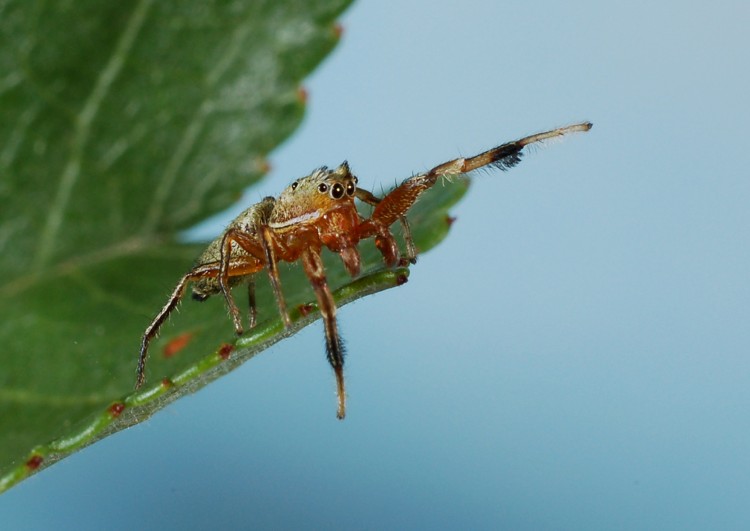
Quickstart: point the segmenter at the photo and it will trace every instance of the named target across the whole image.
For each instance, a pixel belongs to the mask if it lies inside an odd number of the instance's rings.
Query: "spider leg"
[[[248,294],[249,316],[249,328],[255,328],[257,321],[257,309],[255,291],[255,282],[253,278],[249,278],[247,282]]]
[[[326,343],[327,358],[335,373],[337,385],[337,393],[338,401],[337,418],[344,419],[346,410],[346,400],[343,368],[344,364],[344,346],[338,331],[336,317],[336,305],[326,279],[323,263],[318,249],[308,248],[302,253],[301,258],[304,270],[314,289],[324,324]]]
[[[589,121],[532,135],[506,143],[469,158],[460,158],[452,160],[437,166],[424,175],[433,177],[444,176],[449,177],[453,175],[468,173],[488,165],[503,170],[510,169],[520,162],[523,148],[528,145],[576,132],[586,132],[593,126]]]
[[[255,236],[237,229],[228,229],[222,238],[220,254],[220,271],[218,276],[219,286],[225,298],[237,334],[241,335],[243,331],[240,312],[231,293],[229,282],[229,277],[254,273],[261,269],[268,257],[268,253],[263,242],[259,243]],[[233,243],[235,243],[250,255],[253,259],[248,272],[248,267],[243,267],[239,265],[235,265],[231,256]],[[251,328],[255,326],[257,315],[257,310],[255,298],[255,286],[253,278],[248,278],[248,298],[250,314],[249,321]],[[274,260],[273,267],[277,265]]]
[[[156,337],[160,328],[167,319],[171,313],[177,306],[182,298],[186,287],[189,282],[208,277],[216,277],[219,272],[218,264],[210,264],[208,265],[201,265],[196,267],[182,277],[173,291],[165,305],[154,318],[145,331],[142,337],[139,358],[137,366],[137,376],[135,388],[137,389],[141,387],[145,381],[145,368],[149,346],[151,341]]]
[[[384,229],[391,225],[404,214],[416,201],[422,193],[433,186],[441,176],[449,178],[453,176],[467,173],[489,165],[505,171],[520,162],[523,148],[528,145],[575,132],[584,132],[591,129],[592,123],[585,122],[532,135],[501,145],[469,158],[458,158],[439,165],[425,173],[407,179],[383,198],[375,208],[371,217],[360,225],[360,238],[381,235]]]
[[[399,218],[402,226],[403,235],[406,246],[406,259],[409,263],[413,264],[417,264],[417,250],[411,232],[410,225],[405,215]]]
[[[417,251],[413,239],[407,216],[403,215],[398,218],[402,226],[403,234],[406,247],[406,255],[405,259],[412,264],[416,264],[417,260]],[[370,205],[375,206],[381,202],[381,198],[379,198],[367,190],[358,187],[354,195],[363,202]],[[379,243],[377,237],[376,239],[376,246]]]
[[[286,329],[292,324],[291,323],[284,297],[281,289],[278,265],[274,251],[272,229],[264,224],[260,229],[261,239],[263,246],[268,271],[271,284],[280,314]]]
[[[223,236],[221,244],[220,259],[220,269],[218,277],[219,286],[224,297],[230,314],[232,318],[235,330],[237,335],[242,335],[243,331],[240,312],[236,304],[232,295],[229,283],[229,274],[232,248],[232,244],[238,240],[238,232],[234,229],[229,229]]]

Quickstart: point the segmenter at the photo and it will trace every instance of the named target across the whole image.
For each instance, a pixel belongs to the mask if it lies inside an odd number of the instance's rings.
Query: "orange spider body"
[[[416,253],[405,214],[422,193],[431,187],[442,177],[448,178],[488,166],[507,169],[519,163],[523,148],[527,145],[572,132],[590,130],[591,123],[582,123],[526,137],[497,147],[470,158],[455,159],[408,179],[381,199],[357,186],[357,181],[346,161],[333,171],[323,167],[294,182],[276,198],[268,197],[247,209],[231,222],[223,234],[209,245],[192,269],[182,277],[166,304],[149,325],[142,338],[136,388],[145,382],[145,365],[149,343],[157,334],[160,327],[180,301],[189,282],[193,282],[193,298],[203,300],[214,294],[223,293],[237,334],[243,333],[240,312],[231,293],[232,286],[247,282],[251,328],[256,322],[254,283],[255,274],[267,270],[283,322],[288,327],[290,322],[279,280],[278,261],[300,262],[315,292],[325,329],[327,357],[336,374],[338,403],[337,417],[345,416],[344,349],[337,327],[335,302],[327,282],[320,253],[323,247],[339,254],[348,273],[355,278],[360,272],[359,241],[372,237],[387,266],[394,267],[402,262],[400,251],[390,228],[397,220],[403,224],[406,253],[404,261],[415,263]],[[355,198],[375,207],[370,217],[365,219],[357,211]]]

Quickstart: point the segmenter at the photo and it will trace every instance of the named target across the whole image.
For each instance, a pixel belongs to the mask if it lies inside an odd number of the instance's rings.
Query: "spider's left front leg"
[[[436,184],[441,177],[449,178],[470,172],[485,167],[494,167],[501,170],[508,170],[520,162],[523,151],[526,146],[575,132],[587,132],[593,125],[589,122],[584,122],[528,136],[509,142],[468,158],[461,157],[438,165],[427,172],[407,179],[378,202],[370,218],[361,223],[358,229],[360,239],[375,237],[377,245],[389,265],[393,266],[395,260],[394,251],[395,241],[388,228],[396,221],[402,218],[424,192]]]
[[[336,378],[338,402],[337,417],[342,420],[345,416],[346,406],[345,388],[343,368],[344,364],[344,346],[338,332],[335,301],[328,285],[319,249],[307,248],[301,255],[302,264],[305,272],[313,287],[324,324],[326,341],[326,351],[328,360],[334,370]]]

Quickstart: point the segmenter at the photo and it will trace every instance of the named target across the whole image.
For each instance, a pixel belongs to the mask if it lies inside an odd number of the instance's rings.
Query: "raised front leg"
[[[592,127],[591,123],[586,122],[531,135],[496,147],[469,158],[458,158],[439,165],[425,173],[407,179],[383,198],[375,208],[370,219],[364,221],[360,227],[360,237],[365,238],[379,235],[405,214],[423,193],[434,185],[440,177],[449,178],[456,175],[465,174],[483,167],[494,167],[501,170],[507,170],[520,162],[523,148],[528,145],[571,133],[588,131]]]

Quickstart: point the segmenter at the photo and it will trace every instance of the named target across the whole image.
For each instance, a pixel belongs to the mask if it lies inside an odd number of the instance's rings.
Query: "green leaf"
[[[175,233],[230,205],[264,171],[266,154],[293,131],[304,114],[299,82],[333,48],[339,36],[333,22],[349,0],[242,2],[101,2],[93,0],[49,3],[22,1],[0,3],[0,199],[0,459],[0,492],[83,446],[150,416],[170,401],[195,390],[319,317],[308,305],[315,297],[298,266],[282,264],[282,280],[294,325],[284,331],[267,282],[261,281],[258,288],[259,326],[237,340],[220,296],[199,304],[188,300],[163,328],[160,339],[152,344],[146,388],[133,395],[139,337],[177,281],[199,254],[202,246],[179,244]],[[372,241],[363,244],[363,275],[352,282],[332,253],[325,255],[329,279],[339,304],[404,282],[407,269],[385,270]],[[446,210],[466,191],[466,180],[431,190],[410,214],[416,245],[424,252],[443,238],[450,225]]]
[[[75,2],[44,2],[23,0],[0,2],[0,332],[0,478],[0,492],[32,470],[50,462],[73,447],[59,442],[78,436],[82,445],[94,439],[80,432],[111,403],[122,400],[132,390],[134,358],[141,329],[161,304],[172,283],[194,260],[197,248],[173,243],[175,233],[234,203],[244,188],[265,173],[265,155],[297,128],[304,111],[304,95],[298,83],[334,48],[339,36],[334,21],[350,0],[287,0],[236,2],[189,0],[181,2],[79,0]],[[155,355],[151,374],[173,375],[215,348],[221,338],[232,338],[211,314],[224,315],[224,311],[209,303],[182,327],[199,325],[192,348],[161,364]],[[32,447],[58,440],[32,453]]]

